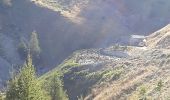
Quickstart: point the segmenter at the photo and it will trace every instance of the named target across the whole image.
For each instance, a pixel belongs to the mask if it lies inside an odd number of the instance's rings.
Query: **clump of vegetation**
[[[146,88],[145,87],[141,87],[139,92],[140,96],[140,99],[138,100],[147,100],[146,93]]]
[[[157,84],[156,91],[157,89],[158,95],[158,99],[162,99],[160,98],[161,94],[161,91],[163,87],[163,83],[161,79]]]
[[[59,74],[55,74],[49,78],[46,82],[45,84],[48,84],[46,86],[46,90],[47,90],[51,98],[51,100],[68,100],[68,97],[66,93],[63,88],[63,83],[60,78],[60,75]]]
[[[117,69],[109,70],[111,69],[104,71],[103,70],[102,76],[102,80],[109,81],[110,80],[114,80],[119,78],[122,72],[122,70],[121,69]]]

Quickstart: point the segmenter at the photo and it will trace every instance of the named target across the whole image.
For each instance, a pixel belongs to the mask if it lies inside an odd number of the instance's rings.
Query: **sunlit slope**
[[[55,11],[59,13],[65,17],[76,23],[80,23],[82,21],[84,20],[79,16],[79,14],[83,8],[87,4],[89,0],[82,0],[84,1],[80,0],[31,0],[31,1],[40,6],[48,8]]]
[[[165,100],[169,98],[170,88],[170,50],[165,48],[161,49],[159,48],[143,47],[123,46],[116,45],[106,48],[92,49],[76,51],[58,67],[50,72],[49,72],[41,77],[41,80],[45,80],[52,75],[59,72],[62,73],[63,77],[64,84],[68,94],[71,100],[76,100],[78,95],[78,97],[83,96],[85,100],[136,100],[142,97],[141,90],[145,89],[144,95],[149,99],[156,99],[161,98]],[[162,85],[161,91],[156,90],[160,81]],[[154,33],[148,37],[147,41],[151,41],[155,33]],[[169,30],[165,26],[164,31],[168,32]],[[163,41],[164,38],[160,38],[160,41]],[[158,34],[158,36],[160,35],[162,34]],[[161,46],[161,44],[158,45]]]
[[[149,47],[160,48],[169,49],[170,47],[170,25],[167,25],[167,26],[158,31],[154,33],[149,36],[148,35],[147,41],[148,39],[147,44]]]
[[[70,19],[73,21],[76,21],[75,17],[76,19],[77,17],[77,21],[82,22],[87,19],[88,20],[95,20],[95,19],[99,20],[100,16],[103,19],[110,18],[109,16],[114,19],[115,18],[122,21],[118,24],[122,24],[129,28],[128,29],[132,31],[136,34],[147,34],[152,31],[152,32],[167,24],[168,24],[169,20],[170,14],[168,13],[170,9],[170,1],[164,0],[151,0],[147,1],[125,0],[31,0],[33,1],[38,5],[44,7],[46,7],[55,11],[57,11],[61,12],[61,14]]]

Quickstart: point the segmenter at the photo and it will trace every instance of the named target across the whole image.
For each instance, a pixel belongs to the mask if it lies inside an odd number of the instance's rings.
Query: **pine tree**
[[[65,91],[63,89],[63,84],[59,76],[56,74],[57,75],[53,75],[50,79],[49,82],[49,86],[47,88],[49,89],[49,93],[51,97],[51,100],[68,100],[68,96],[67,96]]]
[[[37,78],[36,75],[34,66],[32,64],[32,60],[30,56],[28,56],[28,58],[26,62],[21,69],[18,74],[13,77],[11,81],[9,81],[8,88],[6,94],[6,100],[49,100],[45,93],[41,87],[41,84],[39,83]]]
[[[21,59],[24,59],[24,61],[27,57],[28,53],[28,48],[26,43],[22,40],[21,41],[18,46],[18,52],[20,55]]]
[[[31,54],[37,57],[38,57],[41,51],[39,44],[38,36],[36,32],[34,32],[36,31],[32,32],[30,42],[30,50]]]

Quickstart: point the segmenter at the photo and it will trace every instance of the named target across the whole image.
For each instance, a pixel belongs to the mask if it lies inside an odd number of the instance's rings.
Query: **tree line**
[[[41,82],[36,74],[35,68],[33,64],[32,65],[32,60],[30,54],[29,54],[27,59],[20,70],[18,71],[20,72],[15,72],[13,73],[11,78],[8,83],[7,87],[6,92],[3,97],[2,95],[0,100],[68,100],[68,97],[66,93],[63,88],[63,84],[58,74],[57,73],[54,75],[49,79],[48,78],[48,82],[45,83]],[[47,85],[44,85],[45,84]]]
[[[20,58],[25,60],[25,62],[21,67],[19,71],[14,71],[12,72],[10,80],[7,83],[7,85],[6,92],[2,94],[1,92],[0,96],[0,100],[68,100],[68,97],[66,93],[63,88],[63,84],[59,74],[57,72],[56,74],[51,76],[47,81],[40,81],[39,77],[36,74],[36,67],[34,66],[32,61],[39,60],[39,58],[41,51],[39,44],[38,37],[37,33],[35,31],[31,33],[30,41],[28,43],[23,40],[21,40],[18,46],[18,52],[20,55],[22,57]]]

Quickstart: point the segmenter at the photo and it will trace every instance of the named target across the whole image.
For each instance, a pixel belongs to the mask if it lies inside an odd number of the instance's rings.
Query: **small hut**
[[[145,40],[146,37],[142,35],[131,35],[130,41],[130,45],[133,46],[138,46],[142,47],[145,46],[146,38]]]

